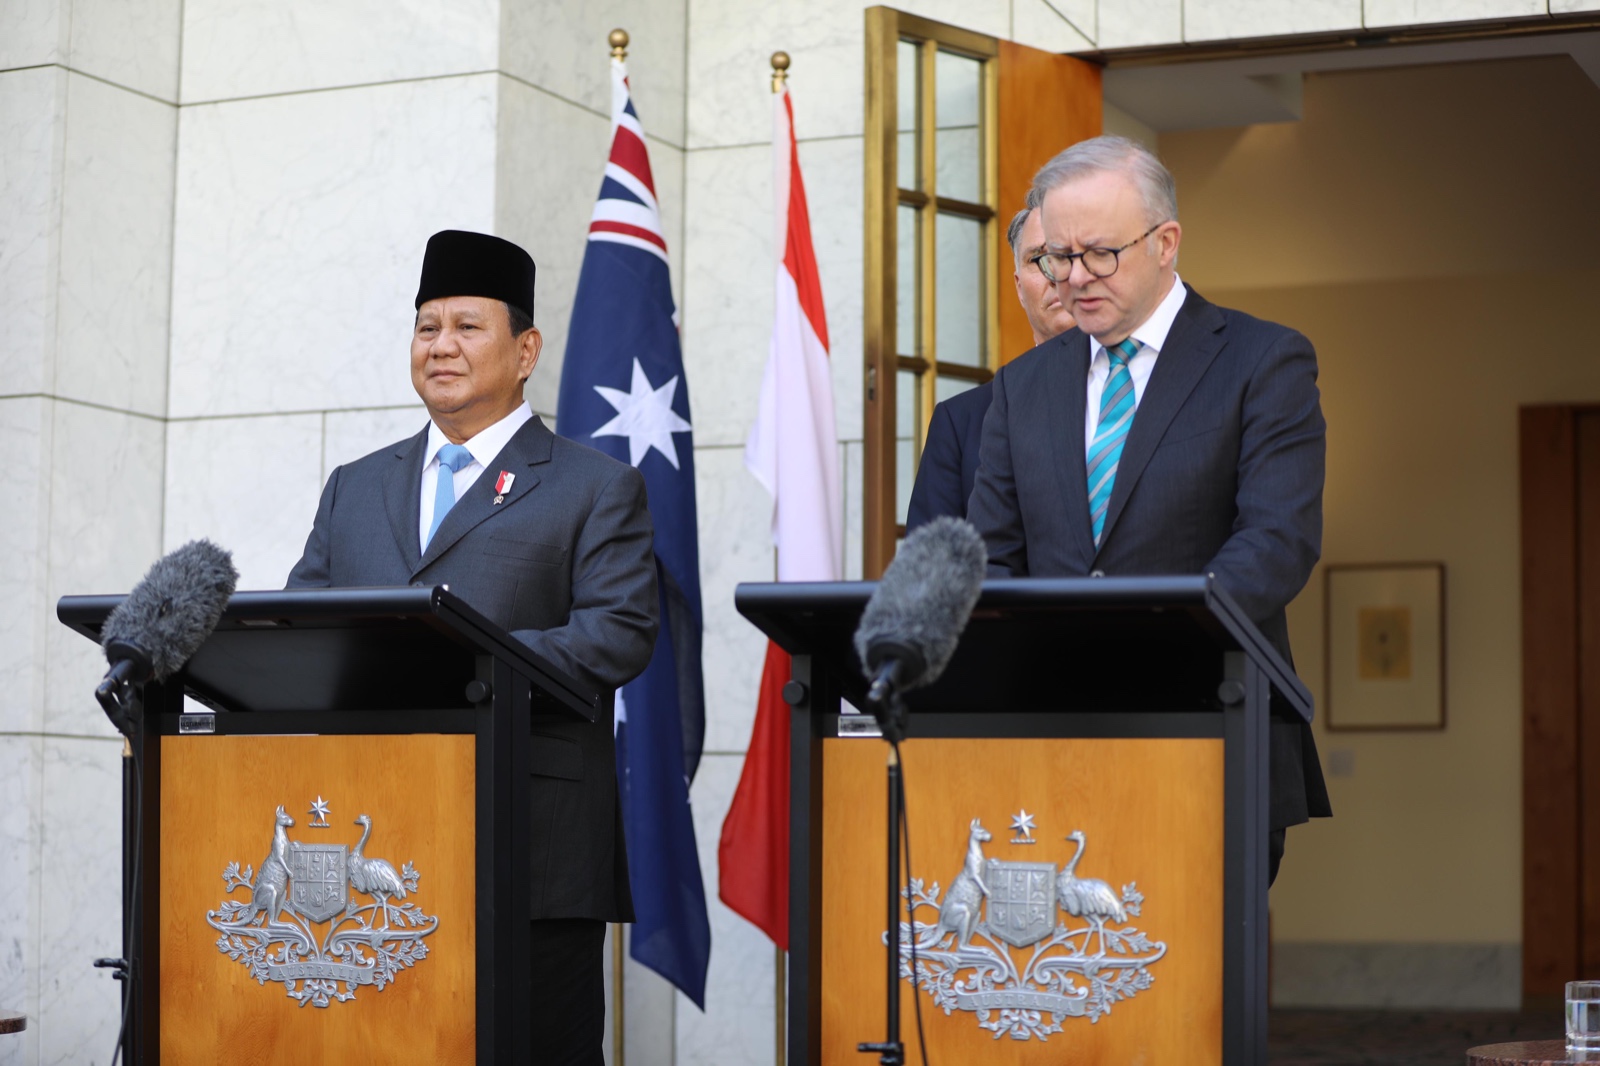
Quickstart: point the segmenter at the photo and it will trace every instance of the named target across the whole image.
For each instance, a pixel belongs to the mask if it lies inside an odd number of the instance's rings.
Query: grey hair
[[[1021,264],[1021,254],[1023,250],[1018,246],[1022,230],[1035,208],[1030,204],[1015,215],[1008,226],[1006,233],[1006,238],[1013,254],[1015,268],[1020,270]]]
[[[1045,194],[1069,182],[1095,173],[1110,172],[1125,173],[1133,180],[1144,202],[1148,224],[1153,225],[1178,219],[1175,180],[1170,172],[1151,151],[1137,142],[1120,136],[1106,135],[1079,142],[1057,154],[1036,173],[1029,194],[1029,203],[1042,203]]]

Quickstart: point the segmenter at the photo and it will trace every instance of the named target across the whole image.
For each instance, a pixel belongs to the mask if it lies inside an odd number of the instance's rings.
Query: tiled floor
[[[1269,1063],[1276,1066],[1463,1066],[1467,1048],[1506,1041],[1557,1039],[1563,1034],[1563,1021],[1559,1008],[1553,1012],[1376,1010],[1272,1010],[1269,1022]]]

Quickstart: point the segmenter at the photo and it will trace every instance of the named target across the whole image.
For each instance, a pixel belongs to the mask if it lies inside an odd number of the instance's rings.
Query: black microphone
[[[192,541],[158,560],[122,603],[110,613],[101,631],[101,643],[111,667],[94,693],[115,727],[127,736],[132,734],[130,686],[153,680],[162,681],[179,671],[215,628],[239,579],[229,552],[206,540]]]
[[[987,567],[987,552],[981,534],[966,520],[945,516],[916,529],[905,540],[869,600],[855,634],[855,647],[871,681],[867,702],[883,709],[896,694],[934,682],[947,666],[980,593]]]

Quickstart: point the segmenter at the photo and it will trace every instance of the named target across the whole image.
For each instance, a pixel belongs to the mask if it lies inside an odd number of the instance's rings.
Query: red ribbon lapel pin
[[[493,501],[494,505],[503,504],[505,496],[511,489],[516,476],[510,472],[501,470],[495,485],[496,495]]]

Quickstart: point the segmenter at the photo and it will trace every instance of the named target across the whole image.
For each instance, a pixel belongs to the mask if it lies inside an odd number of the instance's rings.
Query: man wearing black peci
[[[411,379],[431,418],[418,434],[335,470],[325,488],[303,556],[290,574],[289,587],[449,584],[453,592],[550,662],[608,696],[593,722],[552,715],[535,715],[531,745],[533,818],[528,869],[534,967],[558,978],[538,983],[529,1009],[540,1063],[600,1064],[604,1028],[603,943],[606,923],[634,919],[617,795],[611,693],[644,670],[654,649],[659,612],[652,530],[642,477],[634,468],[552,433],[527,406],[522,391],[538,360],[543,339],[532,323],[535,265],[524,249],[494,236],[447,230],[431,237],[425,254],[411,345]]]

